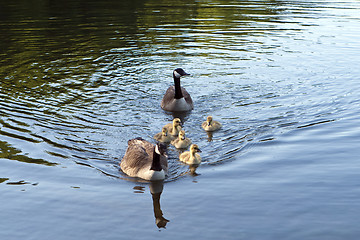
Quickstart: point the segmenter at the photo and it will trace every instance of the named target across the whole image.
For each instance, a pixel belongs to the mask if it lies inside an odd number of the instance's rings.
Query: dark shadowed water
[[[9,240],[76,239],[275,239],[297,240],[312,239],[357,239],[360,235],[360,149],[360,83],[360,2],[356,0],[336,1],[278,1],[227,1],[223,0],[183,1],[111,1],[76,1],[17,0],[0,2],[0,238]],[[183,67],[191,76],[182,79],[182,85],[191,93],[195,106],[192,112],[181,116],[187,136],[202,149],[202,163],[195,171],[200,175],[191,175],[189,167],[178,163],[178,151],[170,146],[169,153],[170,172],[164,183],[149,183],[129,178],[121,172],[118,165],[125,152],[128,139],[140,136],[150,141],[174,116],[160,109],[160,101],[167,87],[172,84],[172,69]],[[210,136],[199,127],[209,114],[224,127]]]

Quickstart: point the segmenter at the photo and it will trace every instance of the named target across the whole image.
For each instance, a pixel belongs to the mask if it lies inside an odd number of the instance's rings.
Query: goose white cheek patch
[[[161,155],[160,151],[159,150],[158,145],[156,145],[155,148],[155,152],[160,155]]]
[[[182,76],[176,71],[174,71],[174,75],[176,78],[180,78]]]

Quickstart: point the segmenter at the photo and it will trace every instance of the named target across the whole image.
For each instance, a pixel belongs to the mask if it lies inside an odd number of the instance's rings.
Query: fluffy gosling
[[[167,124],[163,127],[166,128],[168,130],[168,134],[169,134],[174,138],[176,138],[181,130],[182,130],[181,124],[181,120],[179,118],[175,118],[172,123]]]
[[[190,151],[188,151],[181,153],[179,157],[180,161],[184,162],[184,163],[192,165],[193,164],[200,164],[201,162],[201,156],[197,153],[201,151],[198,146],[199,145],[193,144],[190,147]]]
[[[178,138],[175,139],[171,141],[171,144],[175,146],[176,148],[183,149],[189,147],[191,143],[191,140],[185,136],[185,131],[183,130],[181,130],[178,135]]]
[[[222,126],[222,124],[220,122],[216,121],[213,120],[212,116],[208,116],[207,119],[207,120],[202,123],[202,127],[205,131],[209,131],[210,132],[215,131],[221,128]]]
[[[163,127],[162,130],[162,132],[157,133],[154,137],[155,140],[161,142],[166,143],[170,143],[173,138],[172,137],[169,133],[168,135],[168,129],[165,127]]]

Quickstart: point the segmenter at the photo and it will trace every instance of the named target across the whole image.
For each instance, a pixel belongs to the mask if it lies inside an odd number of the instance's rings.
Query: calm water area
[[[195,1],[143,0],[72,1],[24,0],[0,1],[0,239],[12,240],[85,239],[165,239],[328,240],[359,239],[360,233],[360,78],[360,1],[356,0],[238,0],[199,0]],[[128,140],[139,136],[154,143],[153,136],[175,117],[180,117],[188,137],[201,148],[202,163],[193,175],[188,166],[178,162],[178,150],[169,146],[169,174],[163,183],[151,183],[128,177],[118,167],[127,147]],[[172,71],[179,66],[192,75],[182,79],[182,83],[194,100],[194,110],[185,114],[171,114],[160,109],[160,101],[167,88],[173,83]],[[208,135],[200,126],[209,114],[221,122],[224,128]]]

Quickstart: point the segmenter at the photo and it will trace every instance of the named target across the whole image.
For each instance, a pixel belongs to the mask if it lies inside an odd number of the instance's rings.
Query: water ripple
[[[294,0],[269,2],[265,1],[222,1],[187,3],[177,4],[187,8],[169,8],[158,2],[151,2],[135,7],[134,18],[126,19],[112,9],[107,9],[104,15],[92,16],[77,12],[73,17],[46,16],[21,18],[14,17],[0,23],[0,28],[7,34],[1,36],[0,69],[0,133],[3,158],[48,165],[63,164],[69,161],[97,169],[108,176],[124,178],[117,165],[125,151],[128,138],[141,136],[149,140],[174,116],[165,113],[159,108],[160,100],[166,89],[172,83],[171,72],[176,67],[184,67],[192,76],[183,80],[183,84],[193,96],[195,108],[191,114],[182,117],[188,136],[203,149],[203,167],[241,159],[242,154],[260,143],[270,143],[286,131],[306,128],[340,119],[344,114],[355,110],[351,106],[358,105],[358,85],[354,78],[359,75],[358,67],[354,65],[358,57],[358,16],[354,13],[360,9],[358,3],[352,1],[304,2]],[[178,162],[178,152],[170,147],[170,181],[186,176],[192,170]],[[223,122],[223,129],[212,134],[205,133],[200,126],[208,114]]]

